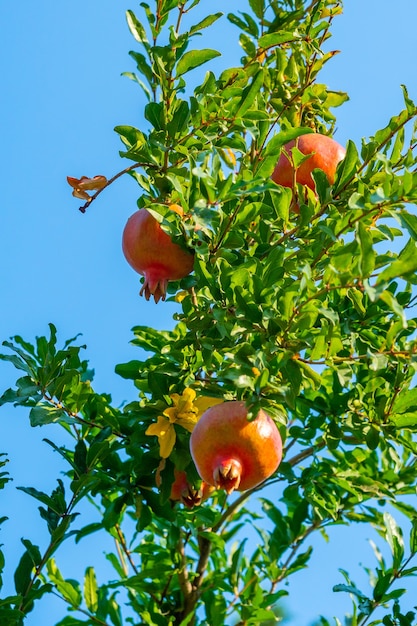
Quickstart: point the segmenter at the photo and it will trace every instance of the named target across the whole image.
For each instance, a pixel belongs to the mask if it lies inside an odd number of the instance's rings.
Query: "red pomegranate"
[[[218,488],[224,488],[229,494],[234,490],[244,491],[258,485],[274,473],[281,461],[282,455],[282,440],[274,421],[261,409],[255,419],[249,422],[247,407],[243,401],[228,401],[211,407],[204,412],[191,434],[190,449],[192,457],[202,480]]]
[[[170,499],[173,501],[179,501],[189,508],[200,505],[202,501],[208,498],[214,490],[214,487],[202,481],[200,488],[198,490],[190,484],[185,471],[174,469],[174,481],[171,488]]]
[[[122,246],[123,252],[128,262],[139,274],[143,275],[145,280],[140,292],[148,301],[152,295],[156,303],[161,299],[165,300],[168,281],[181,279],[188,275],[193,269],[194,258],[192,253],[187,251],[172,241],[168,234],[164,232],[157,221],[145,208],[136,211],[128,220],[124,229],[122,240]],[[171,205],[171,209],[182,215],[182,209],[177,205]]]
[[[317,133],[311,133],[300,136],[296,139],[289,142],[284,146],[273,173],[271,177],[274,182],[280,185],[294,189],[295,182],[306,186],[315,191],[315,184],[311,174],[314,169],[321,169],[326,175],[330,184],[334,183],[337,165],[345,156],[346,152],[344,147],[331,138],[325,135]],[[311,156],[300,165],[295,172],[293,165],[287,155],[291,156],[291,150],[295,145],[302,154]]]

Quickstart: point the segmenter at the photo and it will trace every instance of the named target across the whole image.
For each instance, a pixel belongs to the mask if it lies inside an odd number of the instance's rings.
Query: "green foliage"
[[[417,109],[403,87],[404,109],[359,147],[350,141],[332,187],[321,170],[313,172],[317,193],[300,187],[295,190],[299,213],[294,211],[292,191],[269,180],[284,143],[309,131],[331,134],[336,120],[332,111],[348,98],[318,82],[319,71],[335,53],[322,51],[341,3],[336,0],[314,2],[249,0],[239,13],[225,16],[236,29],[243,54],[240,65],[215,74],[210,68],[193,90],[184,82],[220,54],[217,50],[195,47],[198,35],[224,17],[220,13],[205,15],[186,27],[192,9],[203,3],[160,0],[150,5],[142,2],[140,15],[127,11],[127,23],[139,49],[130,53],[138,71],[127,74],[141,86],[147,128],[115,127],[124,145],[121,156],[134,162],[129,172],[140,188],[138,206],[150,208],[174,241],[195,251],[194,274],[169,286],[170,299],[178,303],[171,331],[136,325],[132,343],[140,349],[139,358],[116,366],[116,373],[134,383],[136,397],[123,408],[112,407],[111,396],[94,392],[90,370],[73,338],[58,349],[55,327],[50,323],[50,337],[38,337],[33,345],[19,336],[3,343],[7,353],[0,356],[24,374],[3,394],[0,402],[27,407],[32,427],[58,423],[68,434],[68,446],[47,442],[65,460],[67,471],[50,495],[29,486],[19,488],[37,500],[51,540],[43,549],[23,538],[24,551],[15,571],[15,596],[0,600],[0,623],[20,625],[42,595],[53,592],[63,599],[71,612],[56,626],[101,625],[269,624],[281,621],[285,579],[310,565],[311,535],[335,524],[368,523],[375,528],[390,551],[389,564],[375,545],[377,567],[369,572],[371,592],[359,590],[346,571],[334,590],[351,595],[354,609],[345,624],[412,625],[415,613],[401,608],[406,589],[396,584],[417,572],[410,564],[417,550],[416,512],[406,499],[416,491],[417,392],[414,383],[417,364],[416,322],[417,219],[416,128]],[[254,412],[261,406],[277,421],[285,444],[284,459],[277,472],[259,488],[230,498],[218,490],[200,505],[190,509],[169,499],[175,469],[186,470],[189,483],[198,491],[201,482],[189,454],[189,432],[175,423],[175,448],[162,463],[157,438],[145,432],[190,387],[200,399],[244,399]],[[114,579],[103,584],[90,565],[81,582],[64,577],[55,560],[63,541],[86,542],[93,532],[109,535],[117,547],[106,555],[114,570]],[[97,512],[97,520],[83,526],[77,506],[88,501]],[[392,514],[396,509],[411,529],[408,544]],[[184,221],[166,208],[173,201],[184,207]],[[257,535],[257,543],[246,542],[241,535],[250,526]],[[305,157],[295,150],[292,157],[298,166]],[[377,610],[389,612],[370,623]],[[8,478],[0,473],[0,489]],[[255,508],[256,491],[263,494]]]

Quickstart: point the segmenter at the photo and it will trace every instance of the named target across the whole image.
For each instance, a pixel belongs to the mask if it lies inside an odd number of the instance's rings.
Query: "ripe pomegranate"
[[[185,250],[171,240],[168,234],[164,232],[157,221],[145,208],[136,211],[128,220],[124,229],[122,240],[122,246],[123,252],[129,264],[140,274],[144,276],[145,280],[140,292],[148,301],[152,295],[156,303],[161,299],[165,300],[168,281],[181,279],[188,275],[193,269],[194,258],[192,253]],[[170,205],[171,209],[182,215],[182,209],[177,205]]]
[[[272,419],[261,409],[253,421],[248,421],[248,412],[244,402],[238,401],[228,401],[211,407],[204,412],[191,434],[190,443],[190,451],[201,479],[217,488],[224,488],[229,494],[234,490],[244,491],[258,485],[274,473],[282,460],[282,441],[278,429]]]
[[[188,482],[186,471],[174,469],[174,481],[171,488],[170,499],[173,501],[179,501],[189,508],[200,505],[202,501],[208,498],[214,490],[214,488],[203,481],[199,489],[197,489]]]
[[[303,135],[287,143],[284,147],[271,177],[274,182],[280,185],[294,189],[295,183],[299,183],[306,186],[315,191],[315,184],[311,174],[314,169],[319,169],[323,170],[327,177],[330,184],[334,183],[337,165],[345,157],[346,151],[341,145],[331,138],[325,135],[317,133],[312,133]],[[295,170],[293,165],[287,155],[291,155],[291,150],[295,145],[302,154],[311,156],[306,160]]]

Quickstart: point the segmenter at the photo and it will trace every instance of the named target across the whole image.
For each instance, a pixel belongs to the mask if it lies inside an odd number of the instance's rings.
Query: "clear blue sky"
[[[126,26],[125,9],[141,10],[138,2],[102,0],[39,0],[3,0],[0,5],[2,32],[0,63],[2,94],[0,100],[1,172],[0,284],[1,288],[0,341],[18,333],[29,340],[47,332],[48,321],[56,324],[61,342],[81,332],[87,345],[86,356],[96,371],[95,388],[112,393],[117,404],[135,397],[133,385],[114,376],[114,365],[138,356],[130,344],[132,326],[145,323],[160,328],[171,328],[174,306],[168,303],[151,304],[138,297],[139,280],[123,258],[120,242],[125,221],[135,209],[138,190],[132,178],[122,178],[110,188],[82,216],[65,177],[102,174],[109,177],[127,165],[117,156],[121,143],[112,129],[118,124],[142,125],[144,100],[139,87],[119,74],[135,69],[127,51],[137,46]],[[347,91],[352,99],[339,110],[336,137],[341,143],[371,135],[402,108],[401,82],[407,84],[411,96],[417,101],[416,46],[417,1],[413,0],[388,0],[346,0],[345,13],[336,20],[328,47],[342,51],[330,63],[321,79],[333,89]],[[58,428],[30,429],[26,412],[7,407],[0,408],[0,450],[10,453],[9,470],[15,481],[1,494],[0,517],[7,510],[11,519],[2,526],[0,537],[9,560],[5,578],[9,580],[22,550],[19,537],[28,537],[43,548],[47,537],[34,500],[15,489],[18,484],[51,491],[63,466],[42,438],[65,441]],[[334,528],[329,545],[319,538],[310,571],[298,575],[291,581],[289,607],[293,615],[292,626],[305,626],[320,614],[341,616],[351,608],[346,595],[332,593],[332,585],[341,581],[338,566],[359,573],[357,562],[374,566],[373,556],[366,540],[372,534],[366,529]],[[86,565],[98,563],[99,582],[101,565],[104,569],[103,547],[97,542],[86,555],[87,542],[75,549],[70,542],[58,558],[66,577],[81,577]],[[224,19],[198,44],[220,48],[224,55],[213,68],[233,64],[240,55],[236,40],[237,30]],[[26,626],[52,626],[63,614],[63,604],[41,604],[26,620]],[[0,361],[0,391],[12,385],[17,377],[12,367]],[[224,9],[224,0],[209,0],[212,12]],[[243,8],[239,0],[228,0],[227,10]]]

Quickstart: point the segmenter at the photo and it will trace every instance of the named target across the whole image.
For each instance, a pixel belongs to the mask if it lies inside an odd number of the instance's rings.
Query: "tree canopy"
[[[24,537],[24,550],[15,570],[15,595],[0,600],[0,621],[6,626],[19,625],[45,594],[59,594],[69,611],[56,626],[145,624],[151,626],[176,625],[271,624],[285,619],[281,604],[287,578],[310,566],[311,536],[333,525],[372,524],[391,551],[390,561],[375,547],[376,566],[369,572],[370,588],[360,590],[347,572],[334,589],[352,596],[352,615],[334,620],[337,625],[361,626],[375,624],[413,626],[413,601],[406,595],[406,579],[417,571],[412,561],[417,549],[417,520],[411,498],[416,492],[416,300],[417,240],[416,107],[403,86],[404,107],[360,146],[350,140],[332,183],[321,169],[313,170],[314,189],[296,183],[290,189],[270,180],[278,158],[289,142],[311,132],[333,136],[336,120],[334,110],[347,100],[347,93],[332,91],[319,81],[321,69],[336,54],[328,46],[333,19],[343,19],[340,0],[248,0],[236,14],[209,13],[194,19],[196,8],[207,10],[199,0],[153,0],[126,15],[136,46],[130,54],[137,69],[126,74],[138,84],[147,127],[116,126],[126,165],[112,178],[69,180],[84,213],[122,175],[132,176],[138,186],[138,209],[147,209],[174,242],[194,255],[193,273],[168,283],[168,300],[178,303],[171,328],[160,332],[150,325],[134,327],[132,343],[141,349],[136,360],[116,365],[116,374],[132,382],[132,400],[121,407],[114,406],[110,395],[94,392],[92,370],[76,338],[61,342],[52,322],[47,335],[32,340],[16,336],[4,343],[1,357],[20,371],[16,385],[4,391],[0,402],[27,407],[31,426],[55,423],[69,434],[66,446],[47,441],[66,462],[67,470],[50,495],[29,486],[21,488],[40,503],[39,511],[50,532],[50,545],[39,547]],[[261,408],[276,422],[284,444],[284,457],[276,472],[260,485],[236,495],[217,488],[201,499],[201,479],[189,451],[190,430],[210,405],[231,400],[244,401],[252,420]],[[61,543],[73,540],[81,551],[92,533],[108,533],[116,544],[109,557],[115,577],[98,585],[93,564],[82,582],[67,578],[58,565]],[[216,75],[209,64],[220,52],[199,46],[198,35],[222,18],[231,21],[242,49],[241,63]],[[185,471],[193,502],[176,502],[170,497],[176,471]],[[97,522],[84,525],[77,509],[84,501],[97,509]],[[288,156],[296,171],[309,158],[295,147]],[[0,472],[0,488],[7,483],[8,473]],[[246,541],[249,528],[256,534],[256,542]],[[331,624],[323,606],[322,626]],[[183,215],[171,210],[173,203],[182,207]]]

